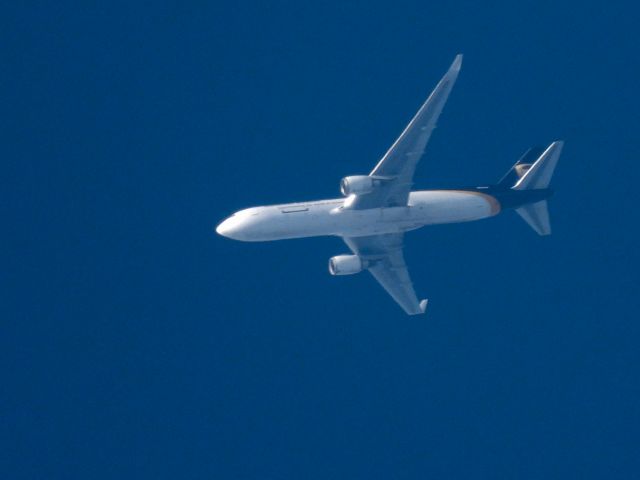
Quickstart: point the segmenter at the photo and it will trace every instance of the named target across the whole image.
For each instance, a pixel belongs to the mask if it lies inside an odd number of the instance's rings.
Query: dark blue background
[[[311,6],[304,2],[145,2],[80,6],[74,2],[15,2],[2,8],[0,108],[2,255],[0,358],[2,367],[0,476],[4,478],[217,478],[250,479],[349,478],[634,478],[640,474],[638,213],[639,117],[638,11],[630,3],[526,2],[498,4],[443,2],[340,2]],[[424,228],[407,236],[406,255],[418,293],[431,298],[427,316],[407,317],[368,275],[334,278],[327,273],[326,259],[347,249],[338,238],[325,238],[258,244],[234,242],[213,234],[214,225],[235,210],[254,205],[336,197],[341,176],[370,172],[458,53],[465,53],[464,67],[415,178],[419,188],[482,184],[497,180],[527,147],[562,139],[567,142],[553,184],[558,192],[550,203],[554,235],[541,239],[511,212],[479,223]]]

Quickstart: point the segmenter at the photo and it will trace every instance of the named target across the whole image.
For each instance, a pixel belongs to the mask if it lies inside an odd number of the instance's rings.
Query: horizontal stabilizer
[[[551,235],[551,229],[547,203],[546,199],[538,202],[520,207],[515,210],[523,219],[528,225],[540,235]]]

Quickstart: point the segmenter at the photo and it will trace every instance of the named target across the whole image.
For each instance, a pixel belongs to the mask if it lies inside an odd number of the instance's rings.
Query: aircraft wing
[[[422,155],[440,114],[456,80],[461,67],[462,55],[457,55],[449,69],[400,136],[389,149],[369,175],[377,177],[382,181],[371,193],[356,196],[344,207],[355,209],[360,209],[402,206],[406,206],[413,181],[413,177],[416,166]]]
[[[412,315],[424,313],[427,304],[427,300],[418,301],[403,256],[403,233],[388,234],[360,237],[344,237],[344,241],[355,254],[360,256],[364,260],[372,263],[368,269],[374,277],[402,308],[407,314]]]

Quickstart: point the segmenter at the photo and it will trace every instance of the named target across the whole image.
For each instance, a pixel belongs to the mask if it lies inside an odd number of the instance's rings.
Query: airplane
[[[352,253],[333,256],[328,264],[330,275],[351,275],[367,269],[408,315],[423,314],[428,300],[418,300],[403,257],[403,239],[405,232],[430,225],[474,221],[494,216],[506,209],[513,209],[539,235],[551,234],[547,200],[553,193],[549,184],[563,147],[563,141],[555,141],[545,148],[535,147],[528,150],[495,185],[441,190],[412,191],[414,172],[461,68],[462,55],[457,55],[447,72],[404,130],[369,175],[354,175],[343,178],[339,184],[343,198],[248,208],[237,212],[217,226],[216,233],[240,241],[267,241],[318,236],[341,236]]]

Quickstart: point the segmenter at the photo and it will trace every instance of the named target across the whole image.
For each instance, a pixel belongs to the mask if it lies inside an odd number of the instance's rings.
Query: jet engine
[[[360,175],[355,176],[349,176],[342,179],[340,183],[340,190],[344,196],[348,196],[352,194],[358,195],[363,194],[370,193],[374,188],[376,180],[370,176]]]
[[[340,255],[330,258],[329,263],[329,272],[333,275],[349,275],[358,273],[369,266],[369,262],[360,258],[358,255]]]

